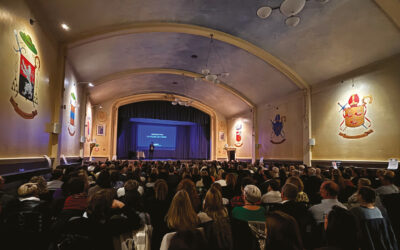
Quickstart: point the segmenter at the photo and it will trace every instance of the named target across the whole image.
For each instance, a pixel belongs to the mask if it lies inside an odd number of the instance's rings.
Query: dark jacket
[[[289,201],[287,202],[274,205],[274,210],[278,210],[283,212],[293,217],[297,222],[299,226],[300,232],[302,237],[303,245],[307,248],[311,247],[313,240],[312,234],[312,230],[315,226],[315,221],[312,215],[308,210],[304,204],[293,201]]]
[[[392,228],[390,224],[382,215],[378,208],[370,209],[362,207],[356,207],[349,210],[356,217],[360,230],[359,241],[361,245],[361,250],[376,250],[380,249],[393,250],[398,250],[397,241]]]

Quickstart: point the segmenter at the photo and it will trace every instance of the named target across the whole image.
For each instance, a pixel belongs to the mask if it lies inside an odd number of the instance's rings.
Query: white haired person
[[[232,210],[232,214],[233,218],[244,221],[265,221],[265,209],[259,205],[261,197],[261,192],[257,186],[253,185],[248,185],[244,187],[243,193],[245,204],[245,205],[241,207],[236,207]]]

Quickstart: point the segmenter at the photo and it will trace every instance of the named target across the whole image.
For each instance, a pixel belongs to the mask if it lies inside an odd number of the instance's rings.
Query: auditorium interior
[[[336,182],[335,171],[353,181],[354,190],[365,201],[372,191],[377,193],[376,207],[392,204],[387,210],[388,230],[384,236],[388,241],[387,249],[397,249],[400,239],[391,236],[392,225],[395,233],[399,233],[399,219],[390,212],[400,206],[399,194],[391,204],[378,190],[388,183],[398,192],[399,179],[398,164],[400,157],[400,5],[399,0],[159,0],[115,0],[0,0],[0,74],[2,83],[0,87],[0,197],[0,226],[6,225],[5,195],[18,196],[24,184],[41,175],[47,181],[54,181],[56,170],[85,171],[92,189],[100,184],[97,177],[105,171],[118,171],[122,179],[114,182],[118,197],[125,197],[118,188],[128,189],[125,171],[130,171],[145,195],[149,184],[164,178],[168,183],[170,203],[187,197],[179,192],[171,194],[187,178],[192,179],[202,203],[215,194],[212,187],[205,184],[210,178],[193,179],[196,171],[212,177],[212,183],[222,180],[222,198],[231,218],[243,211],[236,210],[234,196],[227,196],[225,176],[234,172],[239,190],[246,199],[242,205],[257,206],[249,200],[258,192],[279,191],[289,195],[291,189],[283,181],[299,174],[305,193],[311,186],[308,175],[323,173],[316,192],[322,196],[312,202],[312,193],[307,200],[307,211],[315,212],[313,208],[334,188],[322,180]],[[154,239],[145,238],[142,248],[137,244],[134,249],[173,249],[201,249],[204,237],[181,229],[171,221],[166,219],[169,230],[160,231],[152,224]],[[270,240],[260,243],[262,237],[259,233],[246,247],[235,241],[219,248],[220,237],[211,249],[261,249],[275,249]],[[329,240],[313,245],[299,223],[302,243],[284,249],[310,249],[329,245]],[[193,193],[188,192],[193,208],[202,223],[207,210],[201,206],[195,209]],[[370,189],[360,191],[359,177],[371,177]],[[270,220],[285,220],[280,213],[274,213],[261,225],[263,233]],[[79,249],[64,247],[44,240],[43,249]],[[350,204],[351,193],[341,191],[339,201]],[[271,182],[266,189],[262,183],[279,178],[277,190]],[[195,248],[185,241],[190,238],[200,241]],[[115,199],[114,207],[122,208],[125,200]],[[254,181],[245,187],[248,170]],[[181,182],[170,181],[167,174],[176,176]],[[171,235],[166,246],[164,240],[176,228],[177,235]],[[249,233],[235,231],[231,223],[233,236]],[[353,249],[369,249],[367,245],[359,245]],[[201,230],[208,236],[209,227]],[[174,212],[171,204],[167,216]],[[136,233],[132,241],[140,241]],[[255,226],[248,224],[253,233]]]

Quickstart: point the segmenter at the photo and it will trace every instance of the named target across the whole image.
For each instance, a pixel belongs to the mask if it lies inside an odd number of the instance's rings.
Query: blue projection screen
[[[175,150],[176,146],[176,130],[177,130],[176,126],[154,125],[142,124],[138,124],[137,129],[137,147],[142,150],[148,149],[152,141],[156,150]]]

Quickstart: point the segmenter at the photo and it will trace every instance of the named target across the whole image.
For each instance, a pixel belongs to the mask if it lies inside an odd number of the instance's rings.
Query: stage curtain
[[[121,106],[118,111],[118,117],[130,119],[131,118],[147,118],[165,120],[184,121],[188,121],[203,125],[210,126],[210,116],[207,114],[197,109],[192,107],[188,107],[177,105],[173,105],[168,101],[145,101]]]

